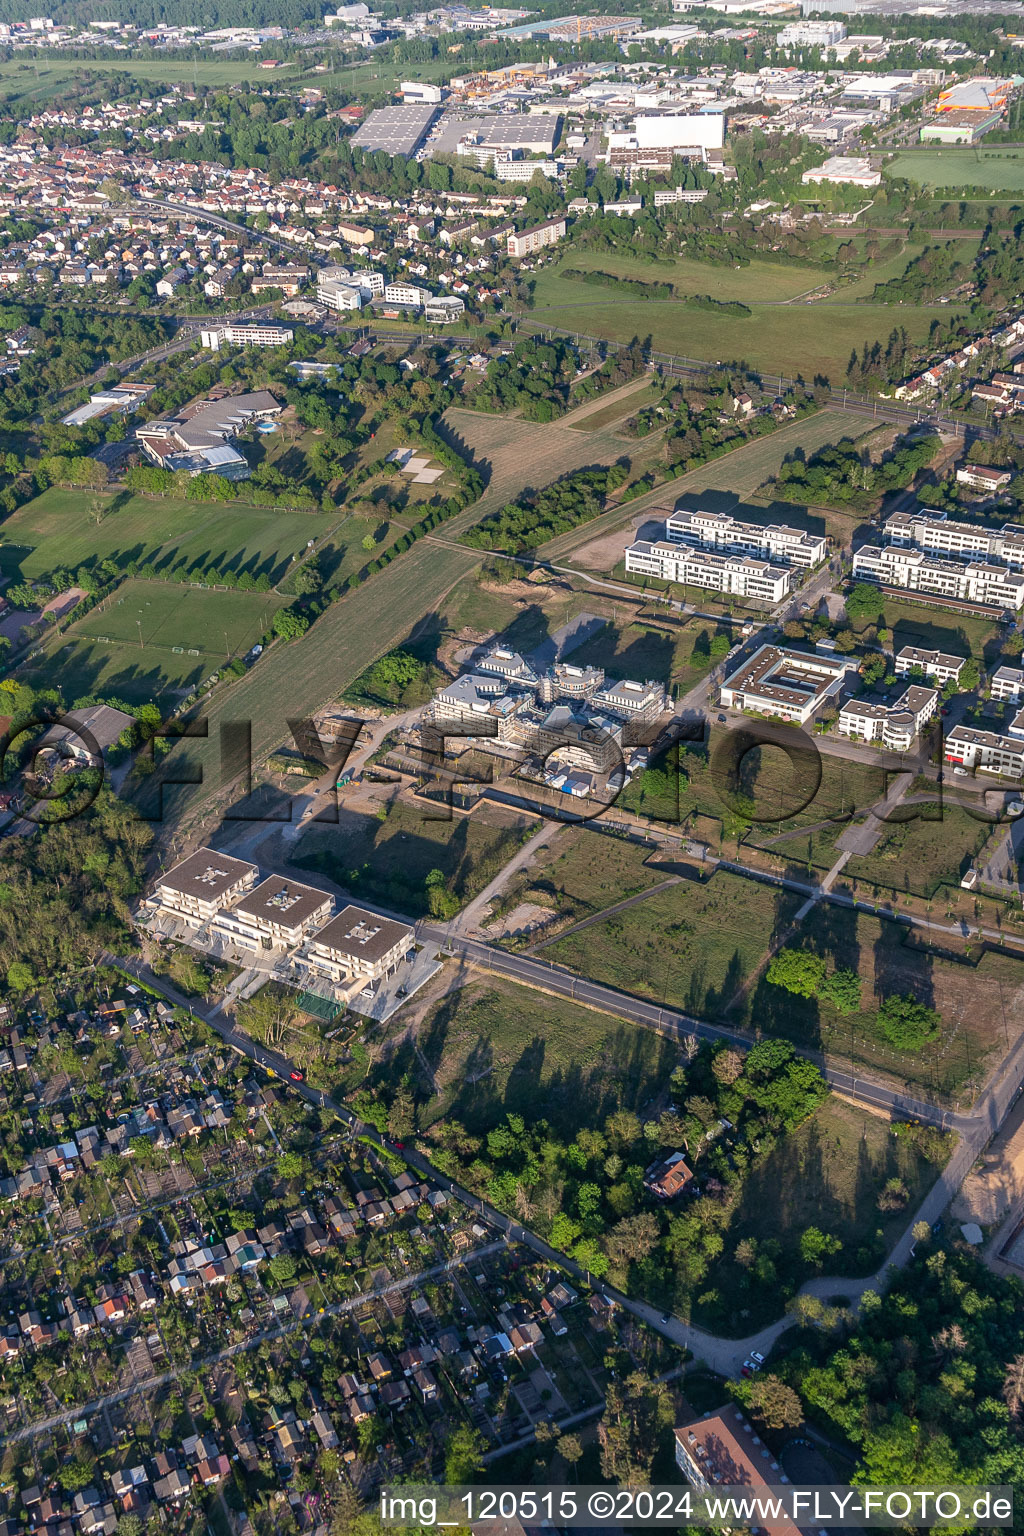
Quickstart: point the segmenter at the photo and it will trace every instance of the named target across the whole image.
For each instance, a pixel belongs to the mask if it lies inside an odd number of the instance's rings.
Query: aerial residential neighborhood
[[[906,1485],[1001,1500],[1021,1483],[1024,1338],[1024,435],[1024,18],[1019,0],[851,0],[824,8],[781,0],[636,0],[617,12],[362,3],[107,8],[64,0],[50,16],[6,10],[0,34],[0,1463],[0,1536],[381,1536],[389,1529],[529,1532],[649,1526],[637,1494],[668,1501],[678,1529],[812,1535],[834,1523],[801,1500]]]

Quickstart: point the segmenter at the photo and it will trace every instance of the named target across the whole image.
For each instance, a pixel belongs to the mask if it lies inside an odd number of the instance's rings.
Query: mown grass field
[[[32,662],[24,674],[36,684],[59,682],[67,702],[90,694],[107,692],[135,704],[165,698],[179,690],[187,691],[232,656],[244,653],[267,629],[283,599],[273,594],[206,590],[150,581],[130,580],[122,584],[103,610],[94,610],[65,633],[44,643],[43,658]]]
[[[709,671],[712,663],[709,651],[705,654],[694,654],[694,646],[704,637],[710,641],[715,625],[700,621],[692,621],[677,628],[664,620],[653,619],[649,624],[641,621],[620,625],[610,623],[575,650],[571,656],[572,664],[597,666],[604,669],[609,677],[659,681],[684,692]]]
[[[567,827],[547,845],[506,891],[502,905],[509,910],[519,899],[547,906],[568,920],[576,921],[594,914],[665,879],[664,872],[646,865],[651,849],[645,845],[600,833],[584,827]]]
[[[1024,151],[1010,146],[996,145],[987,146],[983,143],[977,146],[954,146],[932,149],[920,148],[901,151],[884,169],[885,175],[906,178],[926,187],[943,188],[969,186],[993,192],[1024,193]]]
[[[266,573],[274,583],[284,575],[293,555],[303,550],[309,539],[319,539],[341,521],[341,514],[291,513],[231,504],[212,505],[170,497],[148,497],[126,493],[96,493],[53,487],[17,510],[0,525],[0,570],[16,579],[37,577],[58,568],[74,569],[95,560],[114,558],[119,565],[153,563],[161,573],[194,566],[228,568],[255,576]]]
[[[991,660],[994,655],[998,632],[991,620],[969,614],[961,614],[935,607],[903,601],[888,594],[880,593],[876,614],[883,616],[882,624],[893,631],[893,647],[897,651],[905,646],[939,649],[957,655],[973,655],[980,661]],[[876,613],[870,619],[853,619],[850,625],[859,637],[875,621]]]
[[[649,1031],[638,1030],[604,1015],[498,978],[487,978],[447,995],[430,1010],[417,1031],[415,1043],[407,1038],[376,1069],[378,1078],[396,1081],[407,1069],[419,1080],[428,1066],[436,1093],[419,1113],[422,1129],[452,1115],[478,1134],[501,1122],[508,1112],[523,1113],[531,1123],[545,1117],[560,1133],[572,1135],[580,1125],[598,1126],[620,1106],[641,1111],[666,1083],[678,1059],[678,1048]],[[395,1021],[389,1031],[395,1037],[408,1036],[408,1021]]]
[[[653,264],[610,253],[583,253],[557,266],[542,268],[537,275],[532,318],[622,343],[636,336],[652,336],[655,348],[680,355],[728,363],[741,359],[768,374],[810,377],[821,374],[841,383],[852,348],[886,341],[895,323],[906,328],[912,343],[925,343],[934,312],[923,308],[900,309],[858,302],[853,290],[841,289],[824,301],[802,302],[797,296],[822,285],[830,275],[818,269],[754,262],[744,267],[719,267],[692,261]],[[640,300],[560,275],[562,271],[584,265],[639,280],[677,282],[684,291],[744,302],[753,312],[747,317],[688,308],[674,300]],[[890,277],[904,270],[907,256],[879,265]],[[951,305],[941,312],[952,321],[956,312]],[[828,305],[827,321],[819,312],[822,302]]]
[[[888,824],[870,856],[851,858],[844,872],[845,877],[870,882],[884,887],[910,891],[930,898],[943,886],[957,887],[963,873],[990,835],[991,825],[976,818],[960,807],[947,801],[941,807],[941,816],[934,819],[919,817],[911,821]],[[922,808],[938,813],[940,806]]]

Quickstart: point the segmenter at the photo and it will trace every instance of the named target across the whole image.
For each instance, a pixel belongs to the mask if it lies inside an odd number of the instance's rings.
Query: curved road
[[[397,1155],[514,1240],[588,1285],[724,1375],[737,1376],[744,1358],[755,1348],[766,1354],[793,1320],[786,1316],[742,1340],[715,1335],[624,1294],[591,1276],[584,1268],[525,1227],[437,1171],[417,1150],[387,1139],[329,1095],[299,1078],[293,1080],[291,1063],[279,1053],[261,1045],[214,1010],[200,1009],[140,961],[106,956],[106,960],[135,975],[158,994],[200,1016],[227,1044],[288,1084],[315,1106],[333,1113],[359,1135]],[[935,1222],[1006,1115],[1024,1081],[1024,1036],[983,1091],[971,1115],[954,1114],[843,1072],[827,1071],[828,1080],[844,1094],[889,1110],[897,1118],[918,1118],[959,1133],[960,1144],[880,1269],[865,1279],[822,1277],[806,1282],[799,1293],[825,1299],[841,1295],[855,1308],[865,1291],[884,1288],[891,1270],[907,1264],[914,1246],[912,1227],[919,1221]],[[498,951],[475,941],[459,938],[451,941],[452,949],[486,967],[569,996],[598,1009],[681,1037],[731,1038],[746,1048],[750,1040],[579,978],[559,968]],[[425,922],[418,927],[419,937],[444,944],[447,930]]]

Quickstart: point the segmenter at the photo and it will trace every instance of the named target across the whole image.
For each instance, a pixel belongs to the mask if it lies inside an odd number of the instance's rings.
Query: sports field
[[[208,590],[150,581],[130,580],[122,584],[106,605],[93,611],[63,635],[45,643],[43,658],[26,668],[26,675],[32,682],[58,681],[68,702],[88,694],[106,692],[138,704],[191,688],[232,656],[245,653],[267,629],[283,600],[274,594]]]
[[[913,149],[901,152],[885,168],[885,175],[906,178],[924,186],[941,188],[968,186],[996,193],[1024,194],[1024,150],[1008,146],[982,144],[974,147],[964,146]]]
[[[153,563],[162,574],[182,568],[226,568],[256,576],[264,573],[275,583],[284,575],[293,555],[303,549],[309,539],[320,539],[341,520],[340,514],[291,513],[231,505],[213,505],[179,499],[52,488],[15,512],[0,525],[0,571],[18,578],[34,578],[58,568],[77,569],[81,564],[113,557],[123,567],[130,562]]]

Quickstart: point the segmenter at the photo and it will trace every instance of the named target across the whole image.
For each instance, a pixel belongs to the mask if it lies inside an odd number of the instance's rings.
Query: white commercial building
[[[399,283],[388,283],[384,289],[383,296],[384,302],[422,309],[434,296],[430,291],[416,285]]]
[[[401,83],[400,90],[404,101],[408,103],[419,103],[433,105],[440,105],[443,98],[442,88],[436,85],[419,82],[406,81]]]
[[[759,648],[755,654],[726,679],[721,688],[721,701],[726,706],[778,717],[804,725],[823,703],[841,692],[849,674],[856,672],[857,662],[839,655],[799,651],[768,644]]]
[[[925,724],[936,715],[939,695],[936,689],[911,685],[894,704],[888,705],[854,699],[844,704],[839,711],[837,729],[843,735],[869,743],[877,742],[893,752],[907,752]]]
[[[289,328],[274,325],[221,323],[200,330],[200,343],[203,348],[217,350],[223,345],[240,346],[273,347],[291,344],[295,333]]]
[[[318,302],[330,309],[340,312],[358,310],[362,307],[363,297],[357,288],[346,282],[322,278],[318,280],[317,295]]]
[[[679,543],[638,541],[627,548],[625,555],[626,573],[705,588],[744,598],[755,598],[769,602],[779,602],[789,593],[791,578],[790,569],[749,557],[720,555]]]
[[[777,41],[780,46],[797,46],[818,47],[826,50],[845,39],[846,35],[846,26],[839,20],[821,20],[815,21],[805,20],[786,25],[778,32]]]
[[[665,524],[665,535],[668,540],[723,552],[750,554],[810,570],[827,557],[828,541],[825,535],[808,533],[786,525],[776,524],[763,525],[738,520],[730,514],[699,509],[691,511],[677,510],[669,515]]]
[[[851,569],[856,580],[875,581],[882,585],[929,593],[949,600],[999,606],[1018,611],[1024,604],[1024,573],[1015,573],[1002,566],[977,561],[969,564],[937,559],[918,549],[906,549],[892,545],[882,547],[866,545],[855,551]]]
[[[871,161],[865,157],[843,156],[831,156],[820,166],[804,171],[801,179],[804,185],[827,183],[857,186],[867,188],[880,186],[882,178],[881,170],[872,166]]]
[[[696,113],[644,113],[636,115],[632,137],[639,149],[661,148],[668,149],[699,148],[705,151],[724,147],[725,117],[720,111]],[[609,135],[610,147],[617,136]]]

